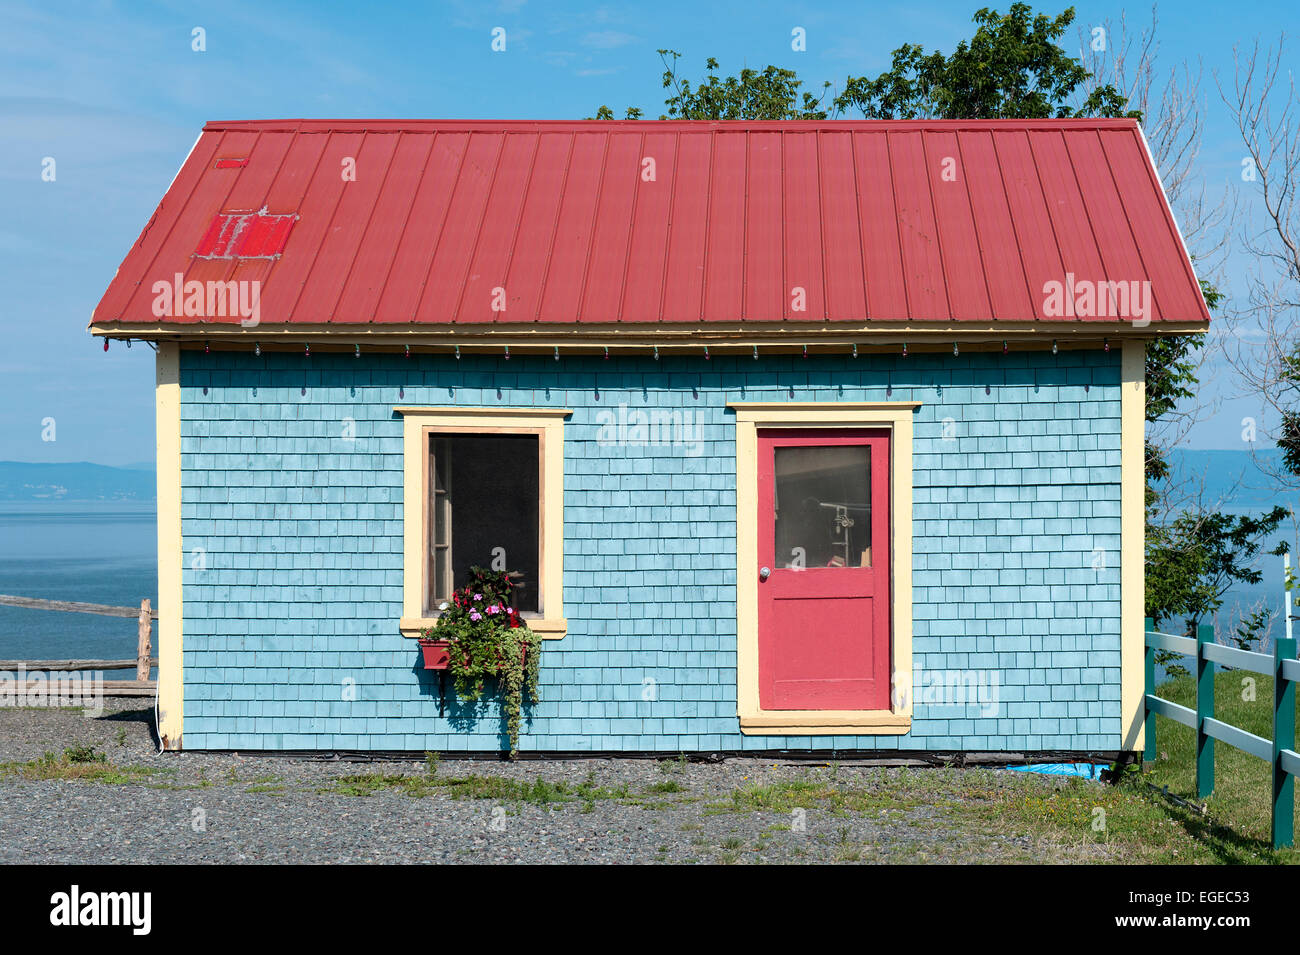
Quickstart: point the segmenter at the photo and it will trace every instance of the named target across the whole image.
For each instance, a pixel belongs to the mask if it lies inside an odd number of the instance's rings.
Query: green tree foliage
[[[1251,651],[1255,649],[1266,630],[1272,611],[1268,608],[1260,608],[1247,617],[1243,618],[1236,630],[1231,636],[1232,643],[1240,649]]]
[[[1252,566],[1289,513],[1280,505],[1261,517],[1233,516],[1199,506],[1186,507],[1170,519],[1161,519],[1158,512],[1171,473],[1162,449],[1146,441],[1146,564],[1145,613],[1159,625],[1165,620],[1186,619],[1188,633],[1194,632],[1195,624],[1212,617],[1222,605],[1226,592],[1235,584],[1259,584],[1263,574]],[[1203,346],[1203,335],[1160,337],[1146,345],[1146,421],[1153,424],[1174,410],[1179,401],[1192,397],[1199,382],[1192,353]],[[1221,292],[1207,281],[1201,280],[1202,293],[1211,312],[1224,300]],[[1168,664],[1176,655],[1160,650],[1156,659],[1174,674],[1184,669]],[[1280,555],[1287,550],[1285,542],[1279,542],[1269,553]],[[1253,633],[1264,619],[1256,615]],[[1244,637],[1240,630],[1235,638],[1239,643]]]
[[[761,71],[745,68],[736,76],[719,77],[719,62],[711,56],[706,61],[706,75],[696,86],[677,75],[678,52],[661,48],[658,53],[663,63],[662,86],[672,92],[665,102],[667,112],[660,119],[715,120],[761,120],[828,119],[828,112],[821,106],[830,82],[824,84],[823,96],[819,98],[806,91],[800,92],[801,82],[794,71],[769,65]],[[596,119],[614,119],[614,113],[608,106],[600,106]],[[643,115],[640,109],[628,107],[625,119],[639,119]]]
[[[1263,574],[1252,566],[1289,512],[1283,507],[1277,506],[1260,518],[1194,510],[1185,511],[1167,523],[1148,527],[1146,615],[1160,622],[1179,617],[1186,618],[1190,627],[1212,616],[1220,608],[1227,590],[1237,583],[1259,584]],[[1280,555],[1287,550],[1285,542],[1279,542],[1269,553]]]
[[[1292,400],[1289,407],[1286,402],[1279,402],[1281,418],[1277,443],[1282,452],[1283,465],[1292,476],[1300,477],[1300,346],[1282,358],[1278,383],[1278,393],[1289,394]]]
[[[1280,506],[1261,517],[1234,516],[1196,506],[1185,508],[1168,520],[1158,514],[1171,472],[1163,450],[1148,440],[1146,444],[1146,616],[1153,618],[1158,626],[1165,620],[1184,618],[1191,633],[1197,623],[1211,617],[1222,605],[1225,593],[1236,583],[1258,584],[1263,574],[1252,566],[1289,512]],[[1146,421],[1152,425],[1174,410],[1180,400],[1191,398],[1199,382],[1192,354],[1203,346],[1203,335],[1159,337],[1146,345]],[[1213,311],[1222,303],[1222,292],[1203,279],[1200,284],[1208,307]],[[1279,556],[1286,551],[1286,543],[1279,543],[1269,552]],[[1176,655],[1158,652],[1158,661],[1164,663]],[[1172,672],[1181,668],[1167,667]]]
[[[907,43],[893,52],[891,69],[874,78],[849,76],[842,92],[826,105],[830,82],[824,83],[820,97],[805,90],[795,71],[770,65],[761,70],[743,68],[737,76],[720,77],[718,60],[708,57],[705,76],[696,85],[678,75],[679,52],[667,49],[657,50],[663,64],[662,87],[670,92],[662,119],[717,120],[778,120],[834,118],[854,110],[871,119],[943,118],[947,119],[1121,116],[1140,118],[1140,112],[1128,109],[1124,96],[1110,84],[1097,86],[1075,107],[1091,75],[1078,59],[1070,56],[1057,43],[1076,18],[1073,6],[1055,17],[1034,13],[1027,3],[1013,3],[1006,15],[983,7],[972,17],[977,29],[969,41],[962,40],[950,56]],[[596,119],[615,119],[614,111],[603,104],[596,113]],[[638,107],[628,107],[625,119],[639,119],[644,114]]]
[[[1204,346],[1204,335],[1161,336],[1147,343],[1145,351],[1145,386],[1146,396],[1145,417],[1148,424],[1154,424],[1175,409],[1179,401],[1194,397],[1194,388],[1198,383],[1194,353]],[[1147,506],[1153,507],[1159,499],[1159,483],[1169,479],[1169,468],[1163,449],[1148,439],[1145,446],[1145,463]],[[1200,285],[1208,308],[1212,311],[1217,309],[1223,298],[1222,293],[1210,282],[1201,278]]]
[[[1146,406],[1145,417],[1147,422],[1153,424],[1172,411],[1180,400],[1194,397],[1193,387],[1198,383],[1193,353],[1203,347],[1203,334],[1161,337],[1147,343],[1145,354]],[[1154,506],[1159,498],[1159,483],[1169,479],[1169,469],[1164,450],[1148,438],[1145,446],[1147,505]]]
[[[1099,85],[1077,106],[1071,105],[1092,75],[1076,58],[1070,56],[1057,44],[1076,16],[1073,6],[1054,18],[1044,14],[1034,15],[1028,3],[1013,3],[1005,15],[983,7],[972,17],[977,29],[971,40],[959,42],[952,55],[926,51],[919,45],[905,44],[894,51],[891,69],[873,79],[850,77],[834,104],[839,111],[856,110],[869,119],[914,119],[1064,118],[1082,116],[1142,116],[1138,111],[1127,110],[1126,98],[1111,85]]]

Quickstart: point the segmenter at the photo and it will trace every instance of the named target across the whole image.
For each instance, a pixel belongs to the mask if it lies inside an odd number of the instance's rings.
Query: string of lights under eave
[[[156,351],[158,346],[152,339],[116,338],[126,343],[128,350],[134,340],[140,340]],[[960,341],[955,339],[952,343],[952,355],[957,358],[960,354]],[[858,343],[850,343],[850,354],[855,359],[859,357]],[[901,357],[909,357],[909,345],[905,340],[901,345]],[[1111,352],[1109,338],[1105,336],[1102,340],[1102,350],[1107,353]],[[458,361],[461,357],[460,344],[454,344],[451,352]],[[1050,351],[1054,356],[1059,353],[1058,340],[1052,339]],[[360,343],[354,343],[353,358],[360,358],[362,353]],[[261,341],[253,343],[253,355],[261,357]],[[509,345],[503,345],[503,358],[508,361],[512,357]],[[560,347],[553,345],[553,357],[556,362],[561,360]],[[703,345],[703,357],[706,361],[712,358],[708,344]],[[752,345],[752,358],[757,361],[760,356],[759,345]],[[305,342],[304,346],[304,357],[311,358],[311,342]],[[659,345],[652,345],[652,355],[656,361],[660,360]],[[1003,355],[1009,354],[1009,343],[1004,339],[1001,343],[1001,351]],[[108,352],[112,338],[105,337],[102,351]],[[210,341],[204,340],[203,350],[205,354],[210,354]],[[407,343],[404,347],[404,357],[410,359],[411,347]],[[809,355],[807,344],[802,344],[802,356],[805,360]],[[610,357],[609,345],[604,345],[603,356],[606,360]],[[790,346],[775,346],[783,350]],[[785,353],[773,351],[773,355]],[[692,346],[680,346],[684,349]]]

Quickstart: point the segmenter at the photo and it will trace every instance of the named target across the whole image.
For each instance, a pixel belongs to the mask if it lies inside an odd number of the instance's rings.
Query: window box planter
[[[508,732],[510,757],[516,757],[525,698],[537,701],[541,638],[527,627],[511,601],[512,584],[510,572],[471,567],[469,581],[438,606],[441,613],[436,624],[423,632],[419,641],[425,670],[439,671],[440,717],[443,711],[444,686],[448,673],[452,678],[457,698],[464,702],[479,701],[490,683],[494,693],[499,693]]]
[[[450,660],[449,653],[450,641],[426,638],[420,638],[418,642],[422,652],[424,669],[429,670],[444,671],[448,668]]]
[[[448,669],[450,664],[450,649],[451,645],[449,641],[429,638],[419,638],[417,642],[421,649],[424,669],[429,670],[444,671]],[[521,646],[521,657],[525,665],[528,657],[528,646]]]

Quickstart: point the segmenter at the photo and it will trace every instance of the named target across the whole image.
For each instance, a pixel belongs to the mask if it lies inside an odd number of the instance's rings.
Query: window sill
[[[910,713],[896,713],[890,710],[872,711],[807,711],[766,711],[739,715],[741,732],[750,735],[902,735],[910,732],[912,719]]]
[[[552,619],[546,620],[525,618],[525,622],[531,630],[538,634],[544,639],[561,639],[567,634],[567,619]],[[419,638],[425,629],[437,624],[437,618],[408,618],[404,617],[399,620],[399,629],[403,637],[412,638]]]

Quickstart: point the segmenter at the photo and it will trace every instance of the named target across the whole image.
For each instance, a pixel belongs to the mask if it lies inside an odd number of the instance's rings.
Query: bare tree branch
[[[1227,189],[1217,202],[1208,200],[1206,182],[1193,173],[1201,148],[1206,101],[1201,92],[1202,66],[1191,67],[1186,61],[1165,71],[1158,68],[1158,8],[1152,5],[1150,25],[1136,31],[1130,29],[1126,14],[1121,13],[1118,29],[1107,19],[1100,24],[1100,36],[1080,26],[1080,59],[1093,75],[1085,94],[1103,85],[1112,85],[1126,97],[1131,107],[1143,113],[1142,125],[1152,156],[1192,257],[1196,260],[1198,274],[1219,286],[1228,244],[1229,207]]]
[[[1244,277],[1245,295],[1241,304],[1232,310],[1229,359],[1245,393],[1262,400],[1267,420],[1258,427],[1265,435],[1280,439],[1286,418],[1300,410],[1300,382],[1296,364],[1300,351],[1300,226],[1300,140],[1297,136],[1300,109],[1293,73],[1281,73],[1286,38],[1281,36],[1276,46],[1261,47],[1257,38],[1249,48],[1234,47],[1234,73],[1230,89],[1215,75],[1216,86],[1238,129],[1246,153],[1243,164],[1239,236],[1242,249],[1254,264]],[[1300,478],[1275,459],[1257,455],[1258,466],[1285,486],[1300,487]]]

